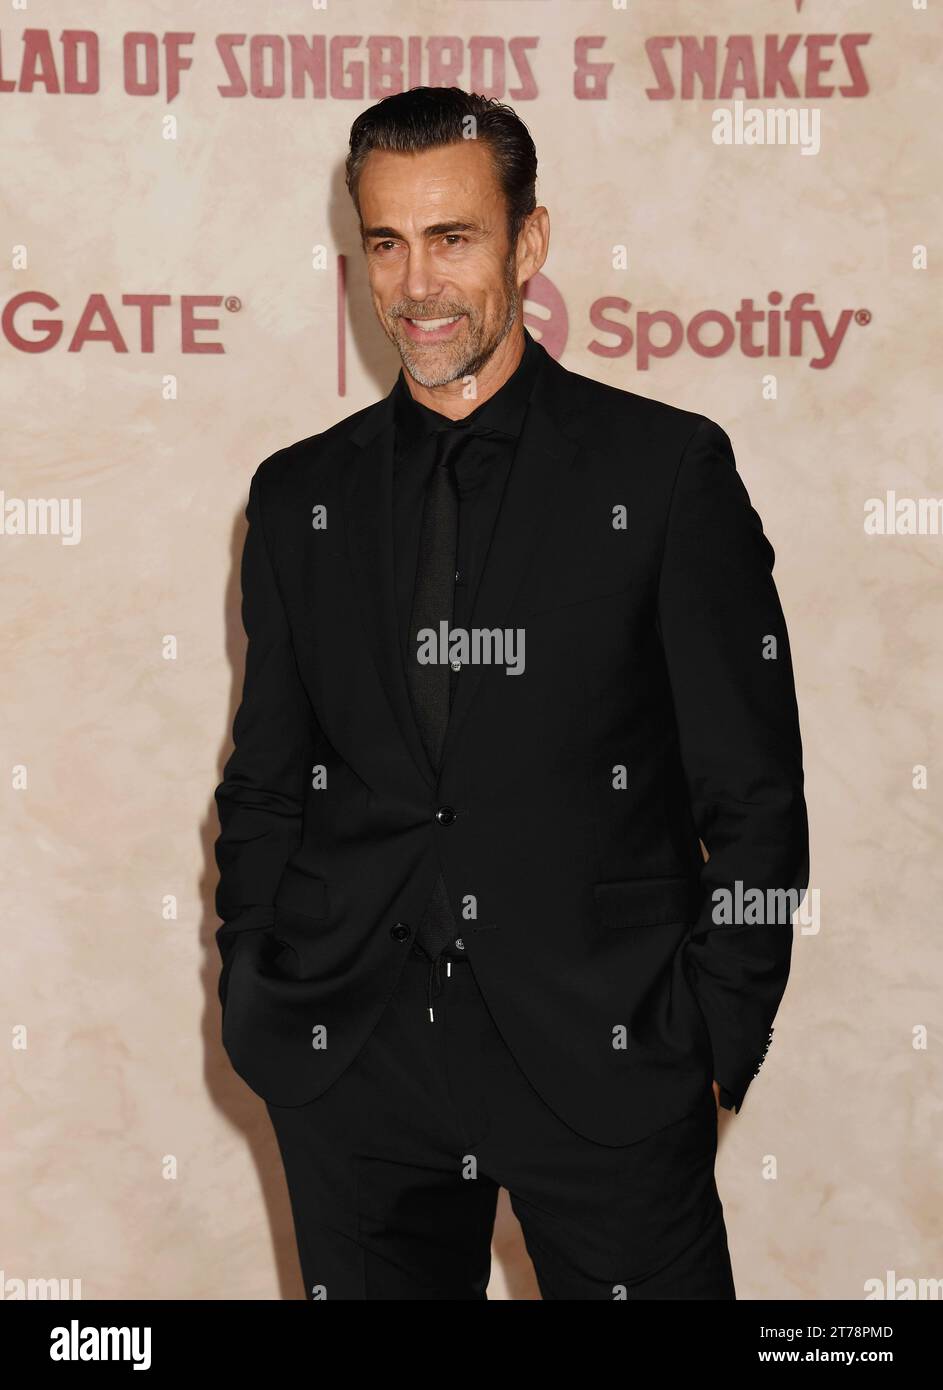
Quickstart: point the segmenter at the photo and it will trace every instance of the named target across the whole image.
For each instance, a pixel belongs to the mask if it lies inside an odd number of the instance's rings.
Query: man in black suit
[[[232,753],[217,791],[222,1038],[235,1069],[267,1103],[284,1160],[308,1298],[484,1299],[497,1190],[507,1187],[546,1299],[734,1299],[735,1293],[714,1170],[718,1101],[737,1110],[764,1057],[790,966],[793,911],[808,881],[808,846],[800,740],[788,638],[771,572],[774,554],[737,472],[728,435],[709,419],[566,371],[524,328],[521,293],[548,254],[549,214],[535,203],[536,151],[511,109],[459,90],[421,88],[387,98],[354,121],[347,165],[376,313],[404,365],[387,398],[265,459],[251,480],[241,578],[248,658]]]

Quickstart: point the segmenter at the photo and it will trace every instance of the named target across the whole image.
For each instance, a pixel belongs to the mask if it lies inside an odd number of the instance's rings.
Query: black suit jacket
[[[514,676],[497,665],[469,666],[457,682],[439,776],[431,768],[412,714],[397,627],[392,526],[393,395],[265,459],[251,479],[242,567],[243,619],[248,639],[244,690],[233,728],[234,747],[218,788],[217,891],[224,1045],[236,1070],[267,1102],[292,1106],[313,1100],[344,1072],[370,1034],[397,982],[440,867],[472,966],[496,1023],[530,1082],[564,1121],[597,1143],[631,1143],[691,1111],[716,1077],[739,1105],[762,1061],[789,972],[792,924],[717,924],[714,891],[806,889],[808,839],[799,730],[787,631],[771,572],[775,556],[737,471],[728,435],[710,419],[570,373],[539,347],[542,358],[469,627],[524,630],[525,671]]]

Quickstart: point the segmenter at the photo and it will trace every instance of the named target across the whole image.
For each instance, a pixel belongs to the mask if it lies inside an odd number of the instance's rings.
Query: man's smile
[[[436,318],[411,318],[403,316],[402,320],[411,339],[416,342],[436,342],[443,341],[449,338],[455,333],[457,326],[466,317],[465,313],[452,316]]]

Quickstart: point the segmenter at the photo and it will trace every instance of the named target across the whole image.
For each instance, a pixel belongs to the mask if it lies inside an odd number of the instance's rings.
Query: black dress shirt
[[[541,357],[536,342],[524,328],[525,350],[515,371],[497,392],[461,421],[453,421],[412,398],[401,369],[394,389],[395,433],[393,489],[393,523],[397,605],[404,665],[415,654],[409,652],[409,630],[425,489],[435,462],[435,432],[445,425],[489,432],[462,450],[455,463],[459,498],[459,528],[452,628],[468,628],[490,543]],[[453,696],[458,673],[453,670],[450,677]]]

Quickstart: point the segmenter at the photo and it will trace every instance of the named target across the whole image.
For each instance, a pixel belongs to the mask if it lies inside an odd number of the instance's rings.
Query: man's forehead
[[[499,193],[496,172],[488,151],[476,142],[460,142],[455,144],[417,152],[371,151],[364,164],[360,183],[361,201],[378,196],[387,198],[400,192],[411,199],[418,195],[431,199],[455,198],[459,194],[463,203],[467,201],[472,183],[475,187],[475,199]]]
[[[465,141],[420,152],[371,151],[364,166],[359,198],[363,240],[383,238],[429,239],[455,233],[491,238],[505,223],[504,194],[487,150],[480,144]]]

